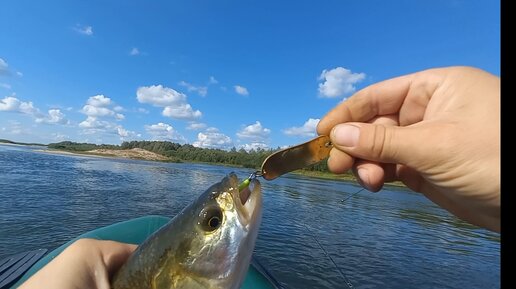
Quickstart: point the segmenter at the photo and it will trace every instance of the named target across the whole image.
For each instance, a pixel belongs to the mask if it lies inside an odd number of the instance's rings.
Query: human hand
[[[422,193],[434,202],[465,221],[496,231],[500,231],[500,78],[483,71],[469,67],[451,67],[428,70],[384,81],[365,88],[337,106],[319,122],[317,130],[319,134],[330,135],[334,147],[330,153],[328,168],[335,173],[342,173],[351,168],[361,184],[370,191],[379,191],[385,182],[399,180],[413,190]]]
[[[122,265],[136,248],[136,245],[127,244],[111,241],[88,239],[80,239],[69,246],[60,254],[21,285],[20,289],[42,288],[65,289],[93,288],[100,289],[110,289],[110,280],[112,276]]]

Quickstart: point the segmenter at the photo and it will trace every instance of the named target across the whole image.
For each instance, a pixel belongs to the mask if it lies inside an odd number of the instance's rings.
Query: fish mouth
[[[231,173],[229,177],[230,182],[233,189],[233,196],[235,201],[235,205],[238,212],[238,216],[243,224],[246,225],[254,223],[255,219],[259,218],[261,211],[262,200],[261,189],[261,185],[259,181],[255,179],[251,180],[248,186],[247,186],[241,190],[238,189],[239,185],[239,181],[235,174]]]

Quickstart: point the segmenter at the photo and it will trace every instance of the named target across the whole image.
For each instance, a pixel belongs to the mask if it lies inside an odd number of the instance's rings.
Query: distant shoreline
[[[105,153],[100,154],[100,153],[93,151],[78,152],[74,152],[59,150],[38,150],[38,151],[50,153],[69,155],[88,156],[98,157],[105,158],[112,158],[119,159],[117,158],[138,160],[157,161],[167,161],[166,158],[160,155],[164,159],[160,160],[150,158],[146,158],[140,154],[140,157],[125,157],[120,154],[129,150],[105,150]],[[290,173],[306,177],[338,181],[353,182],[357,182],[355,177],[350,174],[343,174],[339,175],[328,172],[324,172],[304,170],[298,170]],[[404,184],[398,181],[399,182],[393,182],[384,184],[388,186],[402,187],[406,187]],[[200,162],[205,164],[214,165],[231,166],[231,165],[216,163],[210,163]],[[147,151],[145,152],[153,154],[152,152]],[[197,163],[195,162],[188,162],[191,163]]]
[[[120,150],[110,150],[106,149],[89,151],[73,151],[50,149],[39,149],[34,151],[45,153],[76,156],[86,156],[102,158],[122,159],[143,160],[147,161],[170,162],[178,162],[164,156],[142,149]],[[307,170],[298,170],[290,173],[297,175],[300,175],[306,177],[338,181],[353,182],[357,182],[356,178],[350,174],[343,174],[339,175],[328,172],[313,171]],[[384,184],[387,186],[406,187],[403,183],[397,181]],[[218,163],[194,162],[189,161],[188,163],[200,163],[212,165],[219,165],[231,167],[230,165]],[[0,142],[0,145],[19,146],[30,146],[32,145],[7,143]],[[234,167],[240,167],[238,166],[231,166]]]

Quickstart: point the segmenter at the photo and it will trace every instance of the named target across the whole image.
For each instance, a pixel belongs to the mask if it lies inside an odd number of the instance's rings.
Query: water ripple
[[[264,206],[263,220],[254,253],[280,282],[289,288],[347,288],[345,278],[356,288],[491,288],[500,286],[500,239],[498,235],[460,221],[419,194],[404,189],[386,188],[376,195],[363,190],[342,204],[342,200],[361,189],[357,184],[306,178],[290,174],[267,183],[263,180]],[[173,216],[208,187],[233,170],[241,177],[249,176],[250,170],[197,164],[176,164],[43,154],[24,148],[0,146],[0,258],[22,251],[37,248],[51,249],[84,232],[119,221],[150,214]],[[330,258],[337,264],[337,269]]]

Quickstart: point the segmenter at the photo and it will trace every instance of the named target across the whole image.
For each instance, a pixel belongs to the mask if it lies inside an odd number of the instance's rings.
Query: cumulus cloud
[[[0,111],[6,111],[17,112],[30,115],[36,117],[38,116],[39,110],[34,107],[32,102],[25,102],[21,101],[15,97],[13,96],[8,96],[1,99],[0,100]]]
[[[249,125],[245,127],[237,133],[237,136],[242,139],[248,139],[257,141],[258,140],[263,140],[267,139],[271,131],[270,129],[263,127],[259,121],[256,121],[255,124]]]
[[[137,88],[137,100],[141,103],[145,103],[160,107],[164,107],[186,102],[186,95],[175,90],[170,88],[165,87],[161,85],[154,85],[150,86],[145,86]]]
[[[88,116],[85,120],[80,123],[79,122],[79,127],[89,130],[90,133],[94,133],[100,130],[103,130],[114,129],[115,125],[112,122],[101,120],[94,116]]]
[[[73,28],[77,33],[89,36],[92,36],[93,34],[93,30],[92,26],[89,26],[81,25],[78,24]]]
[[[190,104],[180,104],[176,106],[169,106],[165,107],[162,113],[163,116],[171,117],[172,118],[188,120],[201,118],[202,114],[199,110],[194,111],[191,106]]]
[[[186,128],[188,130],[200,130],[206,128],[207,125],[204,123],[190,122]]]
[[[159,85],[146,86],[137,88],[137,100],[141,103],[147,103],[159,107],[163,107],[162,115],[165,116],[178,119],[192,120],[200,118],[203,114],[198,110],[194,110],[187,102],[186,95],[178,92],[173,89]]]
[[[120,140],[126,140],[133,139],[141,137],[141,135],[135,132],[126,129],[122,126],[118,124],[108,121],[99,119],[98,117],[92,116],[88,116],[85,120],[78,124],[81,129],[82,127],[82,134],[90,135],[97,134],[104,134],[115,135],[119,136]]]
[[[254,150],[254,151],[261,150],[265,150],[269,148],[267,144],[263,142],[252,142],[252,143],[241,145],[240,147],[249,152],[249,151]]]
[[[116,106],[112,109],[117,112],[121,112],[125,110],[122,106],[116,105],[118,106]]]
[[[123,114],[115,112],[115,109],[122,108],[118,106],[112,109],[108,107],[114,105],[114,104],[110,98],[103,95],[97,95],[95,96],[89,97],[86,103],[81,110],[81,112],[89,117],[104,117],[108,116],[113,117],[118,120],[122,120],[126,117]]]
[[[116,114],[111,110],[105,107],[98,107],[91,105],[86,105],[82,108],[81,112],[89,116],[107,116]]]
[[[193,144],[194,147],[208,148],[229,149],[233,145],[232,141],[230,137],[220,132],[215,128],[209,128],[204,132],[200,132],[197,136],[197,140]]]
[[[112,103],[111,99],[102,95],[98,95],[88,98],[87,103],[89,105],[91,105],[97,107],[105,107],[111,105]]]
[[[284,134],[291,136],[312,137],[316,136],[316,129],[318,122],[319,124],[320,119],[316,119],[310,118],[300,127],[291,127],[284,130],[283,129]]]
[[[69,120],[66,118],[64,113],[62,113],[60,109],[52,109],[48,110],[48,114],[41,113],[38,108],[34,107],[33,103],[29,101],[27,102],[21,101],[17,98],[13,96],[8,96],[0,100],[0,111],[15,112],[25,114],[30,116],[34,118],[36,123],[57,124],[69,124]]]
[[[237,93],[244,96],[248,96],[249,94],[248,89],[244,87],[239,85],[235,85],[234,88],[236,93]]]
[[[116,131],[118,135],[122,141],[127,140],[138,138],[142,137],[141,136],[141,134],[136,133],[136,132],[124,129],[122,126],[117,126],[116,129]]]
[[[146,132],[151,136],[153,140],[164,140],[173,141],[183,143],[185,143],[187,139],[180,134],[170,125],[165,123],[159,122],[159,123],[151,125],[146,125],[145,128]]]
[[[82,107],[81,112],[87,116],[85,120],[79,123],[79,126],[82,130],[82,134],[102,134],[117,135],[122,140],[133,139],[140,136],[135,132],[123,128],[120,124],[115,123],[113,120],[119,121],[125,119],[124,115],[118,112],[124,109],[120,106],[116,105],[110,98],[103,95],[96,95],[88,98],[85,105]]]
[[[68,124],[71,122],[66,118],[65,114],[60,111],[60,109],[51,109],[49,110],[48,111],[48,115],[45,115],[41,117],[36,118],[36,122],[40,123],[55,124]]]
[[[356,90],[355,85],[356,84],[364,79],[365,79],[365,73],[354,73],[350,70],[342,67],[339,67],[329,70],[324,69],[318,79],[323,82],[319,84],[319,95],[322,97],[332,98],[351,94]]]

